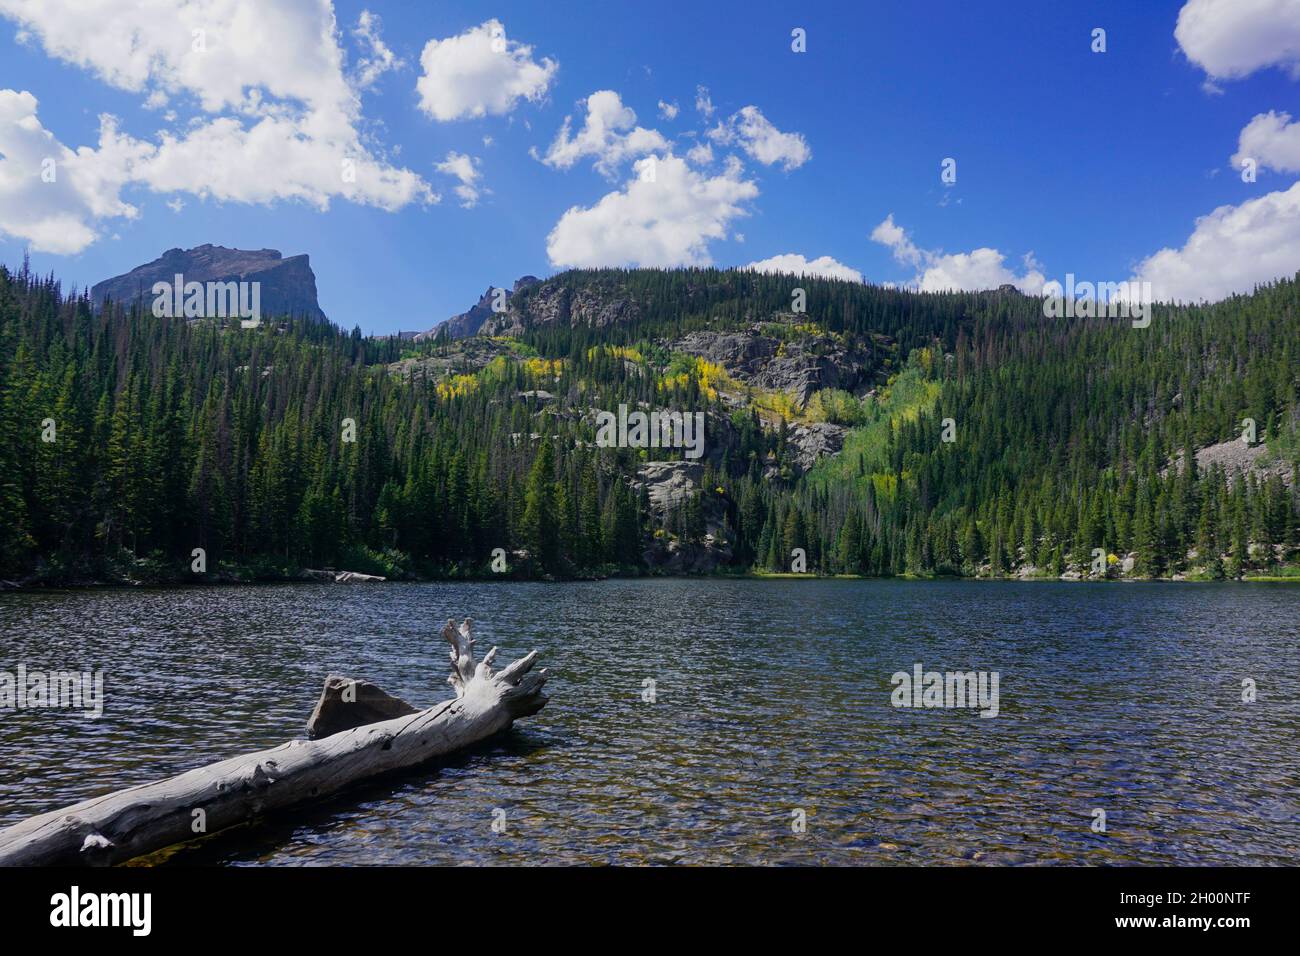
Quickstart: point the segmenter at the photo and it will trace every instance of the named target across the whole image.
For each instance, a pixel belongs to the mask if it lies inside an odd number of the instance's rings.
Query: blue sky
[[[336,322],[378,334],[426,328],[472,304],[487,286],[580,264],[712,264],[737,268],[783,256],[833,259],[808,267],[922,288],[975,287],[1003,278],[1032,291],[1068,272],[1094,281],[1153,280],[1160,298],[1212,299],[1300,269],[1300,126],[1286,114],[1299,103],[1300,1],[1214,0],[1076,3],[531,3],[219,0],[217,13],[180,0],[161,11],[127,0],[101,24],[75,12],[71,0],[0,0],[0,261],[14,265],[29,250],[35,267],[81,286],[124,272],[172,247],[212,244],[310,254],[324,311]],[[587,151],[573,141],[588,118],[588,97],[603,90],[605,115],[636,113]],[[365,156],[363,196],[331,184],[337,156]],[[272,114],[286,124],[257,157],[238,135]],[[40,180],[40,156],[78,150],[55,191]],[[509,69],[476,74],[489,36]],[[272,68],[236,23],[251,24],[278,59]],[[1257,153],[1257,181],[1246,183],[1231,157]],[[457,168],[474,170],[475,203],[457,194]],[[195,23],[205,23],[206,49],[188,50]],[[940,181],[944,159],[956,159],[956,183]],[[101,115],[117,117],[111,142],[102,141]],[[793,29],[806,30],[806,53],[791,51]],[[695,105],[702,86],[714,110],[707,117]],[[555,147],[566,117],[571,117],[567,150]],[[1105,53],[1092,52],[1096,27],[1105,29]],[[644,184],[646,157],[655,157],[656,182]],[[397,64],[384,70],[375,36]],[[323,42],[299,42],[317,26]],[[687,155],[703,142],[713,157]]]

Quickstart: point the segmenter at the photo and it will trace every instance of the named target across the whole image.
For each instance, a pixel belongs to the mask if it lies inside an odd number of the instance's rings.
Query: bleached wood
[[[494,652],[475,665],[469,619],[457,629],[450,621],[455,698],[419,712],[344,731],[319,740],[293,740],[278,747],[221,761],[156,782],[121,790],[23,821],[0,832],[0,865],[115,864],[251,820],[265,813],[334,794],[359,781],[413,766],[467,747],[509,727],[515,719],[537,713],[545,704],[546,669],[533,672],[536,650],[494,675],[490,666]],[[204,811],[204,831],[194,829],[198,809]]]

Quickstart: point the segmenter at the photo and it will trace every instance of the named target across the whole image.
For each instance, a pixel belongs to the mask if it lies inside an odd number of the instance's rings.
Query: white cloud
[[[221,201],[268,204],[283,200],[302,200],[324,211],[336,196],[393,212],[414,201],[437,202],[438,197],[419,176],[409,170],[395,168],[373,158],[356,142],[319,139],[304,134],[300,120],[267,117],[248,127],[233,117],[219,117],[195,127],[179,138],[167,132],[160,133],[160,145],[137,165],[134,178],[157,192],[183,191]]]
[[[1152,296],[1159,301],[1216,301],[1236,293],[1250,292],[1255,285],[1294,275],[1300,268],[1300,181],[1286,190],[1269,193],[1236,206],[1224,205],[1197,220],[1194,230],[1181,249],[1164,248],[1149,257],[1137,267],[1135,280],[1152,282]]]
[[[449,151],[444,161],[434,165],[438,171],[455,177],[461,182],[454,190],[460,198],[462,207],[473,208],[477,203],[483,190],[477,184],[482,175],[477,167],[479,160],[466,154]]]
[[[671,121],[675,119],[679,112],[679,105],[675,102],[669,103],[661,99],[657,102],[660,116],[667,121]]]
[[[870,236],[871,240],[890,248],[896,260],[906,265],[919,266],[923,259],[923,253],[914,244],[903,229],[894,222],[892,213],[873,230]]]
[[[559,65],[550,59],[533,60],[531,46],[508,40],[501,21],[492,19],[459,35],[441,40],[430,39],[421,55],[423,74],[416,83],[422,109],[438,121],[508,114],[521,98],[536,102],[545,95]]]
[[[1189,0],[1180,12],[1174,34],[1185,55],[1213,78],[1222,79],[1240,78],[1260,69],[1275,66],[1285,69],[1295,78],[1300,78],[1300,0]]]
[[[1004,254],[993,248],[981,247],[966,253],[945,254],[940,250],[920,249],[901,227],[895,224],[892,213],[871,232],[871,240],[890,248],[897,262],[916,268],[918,272],[910,284],[915,289],[924,292],[987,290],[1010,284],[1027,294],[1041,294],[1046,281],[1040,266],[1029,253],[1023,260],[1024,272],[1018,275],[1006,266]]]
[[[89,70],[114,87],[147,95],[159,93],[172,97],[186,93],[195,95],[206,113],[228,110],[263,116],[275,108],[274,100],[300,102],[316,116],[317,132],[343,133],[356,109],[355,96],[344,79],[334,16],[329,0],[172,0],[102,0],[90,5],[81,0],[0,0],[0,13],[14,19],[37,38],[49,55]]]
[[[770,123],[756,107],[751,105],[745,107],[707,133],[709,138],[722,145],[738,144],[750,157],[765,165],[772,165],[779,162],[786,171],[798,168],[811,158],[811,150],[801,133],[783,133]]]
[[[405,62],[395,56],[391,49],[383,42],[380,36],[381,23],[379,17],[368,10],[363,10],[353,31],[354,36],[362,46],[365,52],[358,62],[354,80],[355,86],[362,90],[370,88],[384,73],[406,67]]]
[[[586,101],[587,114],[582,129],[575,135],[571,135],[571,117],[567,117],[543,161],[554,168],[568,169],[585,156],[596,156],[596,168],[605,176],[613,176],[619,164],[628,158],[666,149],[667,141],[656,131],[636,126],[636,114],[632,109],[623,105],[618,92],[603,90],[591,94]]]
[[[826,255],[809,261],[801,254],[787,253],[749,264],[743,269],[767,273],[800,275],[859,282],[863,281],[862,274]]]
[[[77,254],[99,237],[95,227],[99,220],[118,217],[135,218],[137,209],[120,199],[120,192],[141,152],[139,145],[118,133],[114,118],[101,115],[98,149],[83,147],[73,151],[61,144],[37,117],[37,100],[29,91],[0,90],[0,232],[27,241],[37,251],[64,254]]]
[[[1239,169],[1247,158],[1254,159],[1260,167],[1268,167],[1280,172],[1300,172],[1300,123],[1292,122],[1290,114],[1270,112],[1256,115],[1240,133],[1237,153],[1230,158],[1233,166]]]
[[[14,19],[53,56],[88,70],[109,84],[141,95],[146,106],[195,103],[211,117],[193,119],[184,132],[161,131],[156,144],[119,136],[119,152],[129,153],[132,161],[114,172],[118,186],[130,180],[160,192],[183,192],[230,201],[267,203],[295,198],[325,208],[335,196],[393,211],[412,202],[437,201],[427,183],[411,171],[393,167],[368,149],[359,133],[360,105],[357,93],[345,78],[337,28],[330,0],[177,0],[100,0],[90,8],[78,0],[0,0],[0,13]],[[111,205],[117,193],[109,191],[104,200]]]
[[[714,158],[713,151],[709,143],[700,142],[687,151],[687,159],[692,163],[700,166],[707,165],[713,162]]]
[[[697,87],[695,103],[695,109],[706,119],[710,118],[715,111],[708,88],[701,85]]]
[[[1026,294],[1041,294],[1045,283],[1045,277],[1030,254],[1024,258],[1024,274],[1017,275],[1005,266],[1005,255],[995,249],[984,247],[969,252],[933,256],[919,280],[918,287],[921,292],[955,291],[974,291],[998,288],[1009,283]]]
[[[734,167],[713,178],[692,171],[684,160],[670,154],[660,157],[646,157],[636,162],[633,176],[620,191],[610,192],[592,207],[571,207],[561,218],[547,238],[548,259],[557,267],[631,266],[662,267],[712,264],[707,242],[725,238],[730,222],[747,214],[743,204],[759,195],[755,183],[742,179]]]

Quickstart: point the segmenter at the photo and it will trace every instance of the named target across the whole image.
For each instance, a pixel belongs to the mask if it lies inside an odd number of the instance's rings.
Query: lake
[[[298,737],[328,673],[364,677],[420,706],[449,697],[447,650],[436,634],[447,617],[476,619],[480,653],[496,643],[501,665],[537,647],[552,673],[546,710],[469,753],[182,851],[173,861],[241,865],[352,864],[1296,864],[1300,856],[1300,587],[1286,584],[1130,584],[1039,582],[646,579],[580,583],[327,585],[0,593],[0,669],[105,669],[106,707],[97,721],[64,710],[0,710],[0,826],[92,796]],[[926,669],[998,673],[999,714],[985,719],[973,708],[895,708],[891,675]],[[1244,679],[1256,681],[1258,700],[1243,703]]]

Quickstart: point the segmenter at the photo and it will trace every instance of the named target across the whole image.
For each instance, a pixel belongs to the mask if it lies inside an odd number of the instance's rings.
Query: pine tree
[[[594,462],[589,465],[584,474],[579,519],[579,531],[577,541],[579,565],[585,568],[594,567],[603,561],[605,549],[603,532],[600,514],[600,501],[596,468]]]
[[[557,573],[560,569],[559,519],[556,486],[554,475],[554,454],[551,440],[544,436],[529,472],[522,520],[523,540],[532,560],[546,573]]]

